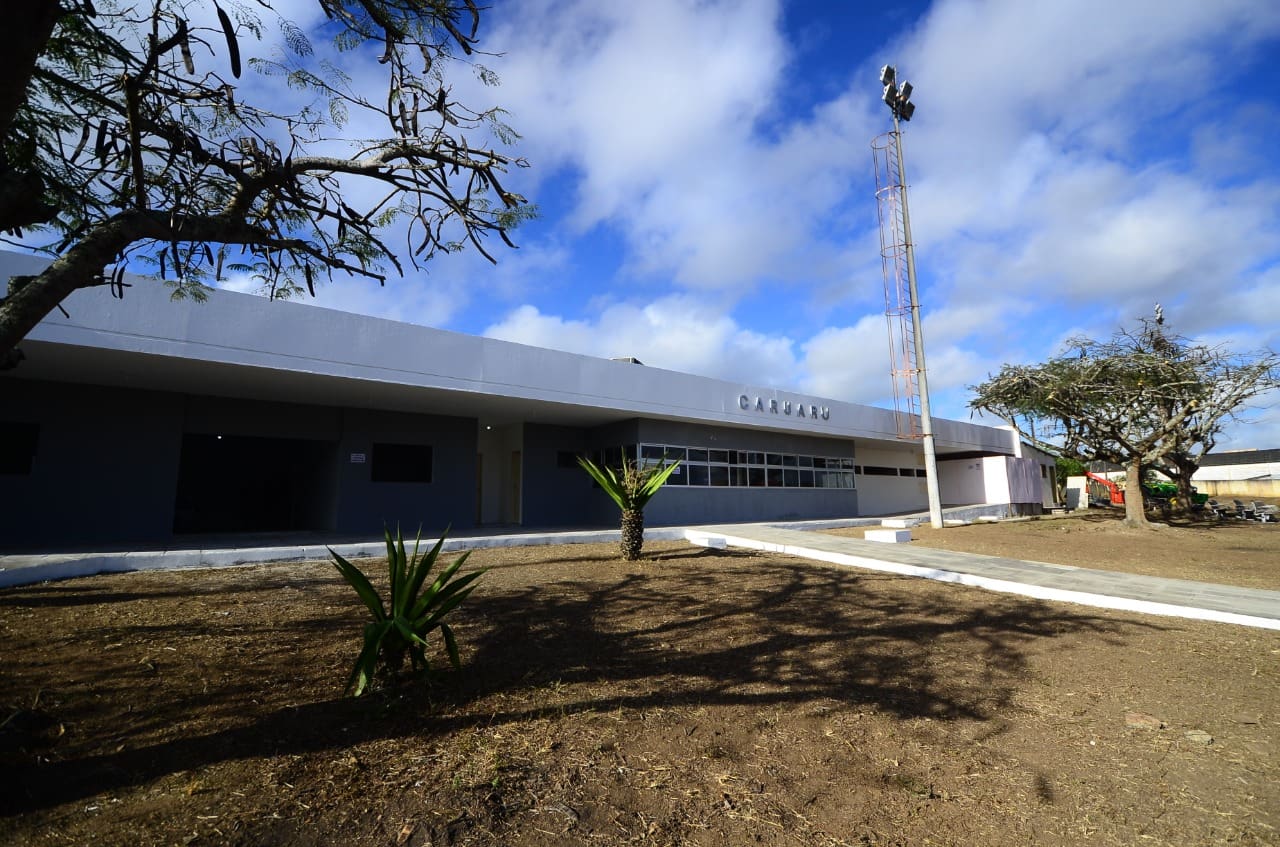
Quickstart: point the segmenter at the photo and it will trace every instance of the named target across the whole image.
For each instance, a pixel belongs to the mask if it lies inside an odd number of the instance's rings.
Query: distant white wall
[[[864,514],[880,515],[922,511],[928,508],[927,481],[923,478],[914,478],[875,476],[860,476],[857,480],[859,500],[859,511]]]
[[[953,504],[1000,503],[1032,503],[1047,506],[1054,505],[1051,479],[1046,479],[1045,461],[1037,458],[1016,458],[1009,456],[996,456],[939,462],[939,488],[942,502]]]
[[[1217,480],[1239,480],[1280,478],[1280,462],[1225,465],[1202,467],[1193,476],[1193,482]]]
[[[1070,510],[1089,508],[1089,499],[1087,486],[1088,478],[1084,476],[1068,476],[1066,486],[1066,501],[1064,505]]]
[[[1012,503],[1009,476],[1003,457],[985,457],[981,460],[982,464],[983,485],[986,499],[982,502],[997,503]]]
[[[891,447],[868,447],[860,441],[855,448],[855,463],[864,470],[857,477],[859,511],[864,514],[892,514],[926,510],[928,506],[927,479],[914,475],[917,469],[923,468],[923,452],[913,444]],[[899,472],[896,476],[866,473],[867,467],[894,468]]]
[[[942,460],[938,461],[940,499],[946,504],[978,504],[988,502],[985,482],[982,458],[958,460]]]
[[[1199,480],[1196,487],[1200,493],[1213,497],[1280,499],[1280,478],[1259,480]]]

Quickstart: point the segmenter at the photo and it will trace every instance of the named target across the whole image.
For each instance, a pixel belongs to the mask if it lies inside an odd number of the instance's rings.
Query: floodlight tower
[[[909,100],[914,87],[905,80],[899,84],[894,66],[885,65],[880,73],[884,101],[893,115],[894,128],[887,138],[882,137],[872,144],[876,160],[878,206],[881,226],[882,263],[885,274],[887,307],[895,396],[901,417],[915,420],[915,402],[918,397],[919,436],[923,444],[930,519],[934,528],[943,528],[933,428],[931,416],[914,251],[909,213],[900,123],[912,119],[916,105]],[[913,426],[909,434],[917,435]]]

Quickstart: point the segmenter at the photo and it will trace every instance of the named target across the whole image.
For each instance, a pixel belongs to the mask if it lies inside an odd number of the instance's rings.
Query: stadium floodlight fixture
[[[909,121],[915,110],[915,105],[909,101],[914,88],[910,82],[904,80],[901,84],[897,84],[896,69],[890,65],[886,65],[881,70],[880,79],[884,87],[882,98],[892,111],[896,120]]]

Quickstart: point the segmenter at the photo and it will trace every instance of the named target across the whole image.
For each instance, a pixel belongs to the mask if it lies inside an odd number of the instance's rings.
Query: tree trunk
[[[0,137],[9,139],[17,113],[26,102],[31,78],[39,56],[45,49],[58,18],[63,12],[59,0],[24,0],[6,5],[6,48],[0,52]],[[44,182],[38,173],[27,170],[31,163],[7,161],[0,151],[0,232],[47,222],[58,210],[43,203]]]
[[[1184,475],[1175,480],[1178,487],[1178,500],[1180,508],[1191,512],[1195,506],[1195,493],[1192,485],[1190,476]]]
[[[273,238],[271,234],[228,216],[179,216],[163,210],[124,210],[106,220],[92,226],[84,237],[43,271],[14,289],[0,303],[0,364],[12,360],[17,346],[37,324],[75,290],[101,284],[101,278],[107,266],[115,262],[121,253],[134,242],[149,239],[168,241],[177,238],[187,241],[244,244],[273,242],[278,247],[291,248],[304,242]]]
[[[1142,467],[1140,461],[1136,459],[1131,459],[1126,470],[1126,482],[1124,494],[1126,515],[1124,521],[1125,525],[1137,527],[1148,527],[1149,523],[1145,514],[1145,505],[1142,484]]]
[[[1199,462],[1173,457],[1171,461],[1173,469],[1165,469],[1165,473],[1171,478],[1178,488],[1178,498],[1179,506],[1189,512],[1195,509],[1195,494],[1193,490],[1192,478],[1199,468]]]
[[[624,560],[632,561],[640,559],[643,542],[644,528],[643,510],[629,509],[622,512],[621,525],[621,553]]]
[[[94,227],[86,237],[37,275],[25,280],[21,286],[9,285],[8,295],[0,302],[0,361],[8,360],[17,346],[37,324],[75,290],[97,284],[107,264],[115,260],[118,254],[138,237],[135,222],[125,213]]]
[[[63,11],[59,0],[24,0],[18,3],[8,4],[6,19],[6,48],[0,54],[0,131],[7,137],[15,115],[27,98],[27,90],[39,56],[45,49],[58,18]]]

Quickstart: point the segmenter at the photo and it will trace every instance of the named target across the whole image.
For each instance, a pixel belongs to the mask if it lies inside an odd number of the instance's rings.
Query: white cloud
[[[1231,77],[1221,72],[1280,33],[1280,7],[1252,2],[1103,3],[1014,3],[993,1],[938,3],[902,47],[904,74],[915,80],[920,108],[908,134],[908,161],[917,177],[913,200],[917,237],[928,255],[944,254],[964,269],[964,277],[1013,294],[1050,282],[1056,287],[1035,291],[1039,299],[1092,299],[1150,295],[1173,286],[1190,289],[1192,279],[1231,279],[1274,245],[1277,226],[1275,184],[1224,188],[1194,169],[1205,157],[1191,163],[1180,158],[1178,139],[1152,130],[1163,125],[1179,131],[1203,96],[1224,94]]]
[[[1101,338],[1162,302],[1176,330],[1189,334],[1280,344],[1280,186],[1266,132],[1280,125],[1274,102],[1237,89],[1239,68],[1252,68],[1280,34],[1280,6],[1255,0],[1025,3],[1012,0],[942,0],[878,55],[816,56],[790,41],[774,0],[660,0],[647,4],[529,1],[500,5],[486,15],[483,48],[508,54],[483,60],[503,76],[502,88],[487,90],[462,75],[453,80],[461,100],[507,107],[534,169],[515,176],[514,188],[540,203],[546,217],[521,233],[519,253],[503,253],[498,269],[454,258],[432,267],[428,287],[444,292],[447,303],[406,303],[398,314],[438,325],[418,308],[487,326],[490,335],[597,355],[634,355],[655,366],[798,388],[834,398],[884,403],[890,394],[868,141],[889,123],[873,80],[876,67],[888,60],[915,83],[919,109],[905,136],[913,218],[919,252],[931,385],[947,416],[964,417],[965,388],[1005,362],[1043,360],[1078,330]],[[749,293],[789,298],[787,336],[774,316],[748,317]],[[815,103],[809,61],[819,61],[826,89],[843,76],[848,86]]]
[[[824,328],[805,340],[748,330],[725,314],[717,303],[677,294],[643,305],[629,303],[608,305],[590,319],[571,319],[542,312],[532,305],[520,306],[484,332],[489,337],[601,357],[633,356],[652,366],[761,385],[798,388],[822,397],[878,405],[891,405],[894,398],[884,315],[865,316],[853,326]],[[943,338],[929,350],[929,372],[933,390],[950,394],[970,383],[985,364],[977,355]],[[964,416],[962,399],[939,415]]]
[[[611,304],[592,320],[575,320],[544,314],[531,305],[520,306],[484,332],[486,336],[532,345],[609,358],[632,356],[651,366],[762,385],[791,385],[797,367],[791,338],[764,335],[741,327],[718,306],[687,296],[670,296],[646,305]]]
[[[1181,176],[1157,175],[1145,191],[1142,177],[1127,180],[1131,196],[1094,197],[1084,203],[1051,190],[1045,195],[1039,231],[1029,237],[1010,270],[1015,276],[1060,284],[1061,298],[1082,301],[1158,299],[1168,292],[1184,292],[1193,299],[1202,299],[1197,288],[1204,285],[1204,296],[1214,293],[1214,282],[1235,281],[1245,269],[1274,246],[1279,226],[1270,192],[1214,188]]]
[[[393,277],[383,286],[367,279],[335,277],[333,282],[318,282],[314,301],[303,296],[303,301],[319,306],[346,312],[436,327],[446,326],[470,300],[469,287],[458,278],[439,278],[422,276],[402,278]],[[230,274],[216,285],[224,290],[267,296],[261,283],[245,274]]]
[[[749,288],[760,278],[805,276],[799,260],[814,247],[814,228],[826,211],[846,195],[850,171],[865,171],[870,124],[864,100],[839,99],[819,106],[813,114],[780,124],[781,132],[765,134],[786,103],[782,84],[790,53],[780,31],[777,3],[756,0],[693,3],[665,0],[647,4],[556,3],[521,4],[518,15],[500,23],[493,40],[510,55],[495,63],[504,78],[502,96],[525,139],[522,150],[544,170],[567,165],[577,176],[577,195],[572,218],[582,231],[596,225],[617,226],[627,240],[629,273],[669,277],[691,287]]]
[[[824,329],[803,344],[803,387],[821,396],[874,405],[891,406],[894,401],[894,379],[891,366],[887,324],[884,315],[867,315],[850,327],[831,327]],[[978,354],[950,340],[945,332],[931,335],[933,324],[926,320],[926,371],[931,397],[942,396],[952,401],[934,409],[942,417],[962,417],[965,398],[960,396],[962,388],[979,380],[989,362]],[[903,357],[896,364],[898,368],[906,368],[910,363]]]
[[[1192,336],[1211,331],[1227,334],[1235,345],[1243,343],[1241,336],[1247,335],[1249,347],[1269,347],[1280,350],[1280,266],[1274,266],[1254,276],[1243,275],[1241,280],[1234,282],[1207,281],[1202,287],[1202,295],[1193,306],[1181,308],[1172,315],[1173,324],[1181,333]]]
[[[583,167],[578,219],[587,225],[627,211],[639,196],[651,190],[655,177],[674,166],[682,175],[711,153],[735,147],[742,123],[754,120],[770,103],[777,69],[784,59],[785,47],[776,30],[777,8],[773,2],[713,2],[698,4],[663,0],[648,4],[530,2],[520,5],[518,13],[500,20],[491,37],[495,49],[509,51],[505,59],[493,62],[504,78],[502,94],[526,140],[525,147],[548,166],[569,161]]]
[[[1163,302],[1175,330],[1188,334],[1220,331],[1224,338],[1253,338],[1275,346],[1280,322],[1275,270],[1280,257],[1280,188],[1259,129],[1277,125],[1274,104],[1253,102],[1236,75],[1280,35],[1280,6],[1242,0],[1219,3],[938,2],[890,56],[915,84],[919,111],[908,128],[907,151],[913,215],[929,316],[990,310],[993,331],[985,342],[977,332],[928,332],[943,348],[928,361],[944,396],[948,368],[974,368],[967,381],[974,382],[1003,361],[1041,361],[1077,330],[1102,338]],[[949,335],[957,347],[955,357],[945,351]]]
[[[1032,3],[1005,0],[938,2],[902,47],[903,69],[919,86],[920,112],[916,119],[938,129],[920,132],[929,157],[946,147],[948,160],[961,160],[984,172],[1005,161],[1031,128],[1043,127],[1058,148],[1077,147],[1109,152],[1126,150],[1134,132],[1147,122],[1176,113],[1189,102],[1228,79],[1221,69],[1241,60],[1280,31],[1280,8],[1253,0],[1222,0],[1209,5],[1195,0],[1113,3],[1108,0]]]
[[[868,315],[849,327],[825,328],[803,344],[805,378],[804,387],[817,395],[837,399],[881,405],[892,401],[893,391],[890,373],[889,345],[884,315]]]

